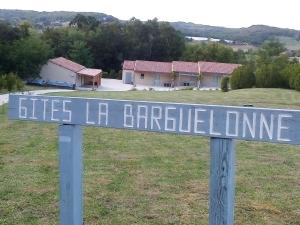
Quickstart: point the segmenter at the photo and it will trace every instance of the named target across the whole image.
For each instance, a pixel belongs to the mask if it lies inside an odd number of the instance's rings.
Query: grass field
[[[84,128],[84,184],[85,224],[122,225],[147,225],[185,225],[208,224],[209,141],[207,138],[96,128]],[[24,225],[31,224],[43,225],[58,224],[59,207],[57,139],[57,125],[7,120],[6,108],[0,108],[0,224]],[[239,141],[237,145],[236,180],[236,200],[235,225],[300,225],[300,146],[280,145]],[[140,91],[120,92],[78,92],[60,93],[59,95],[164,101],[235,105],[252,104],[257,106],[300,109],[300,92],[275,89],[252,89],[227,92],[206,91],[144,92]]]
[[[45,89],[50,88],[52,87],[47,87],[35,85],[28,85],[26,84],[23,89],[22,91],[31,91]],[[8,92],[9,91],[5,89],[1,89],[0,92],[0,94],[7,94]],[[14,90],[13,92],[15,92]]]

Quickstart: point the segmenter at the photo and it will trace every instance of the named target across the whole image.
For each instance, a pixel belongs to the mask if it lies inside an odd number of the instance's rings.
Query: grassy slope
[[[209,142],[206,138],[116,130],[112,129],[84,128],[85,198],[85,224],[186,224],[207,224],[208,215]],[[0,106],[0,224],[58,224],[58,182],[57,129],[56,125],[8,121]],[[237,170],[236,225],[252,225],[283,224],[296,225],[300,224],[300,147],[295,146],[242,142],[237,143]],[[294,91],[265,89],[233,91],[228,93],[187,91],[169,92],[103,92],[99,93],[89,92],[73,92],[66,95],[111,98],[226,104],[239,105],[250,103],[259,106],[286,108],[300,108],[300,93]]]

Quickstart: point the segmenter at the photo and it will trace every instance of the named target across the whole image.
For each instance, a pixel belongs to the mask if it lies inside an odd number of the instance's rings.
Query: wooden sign
[[[204,136],[209,136],[211,141],[210,150],[210,188],[209,225],[234,225],[235,165],[235,139],[291,144],[300,144],[300,110],[271,109],[261,108],[190,104],[154,102],[121,100],[82,98],[74,98],[43,96],[17,95],[9,95],[9,119],[57,123],[60,124],[59,131],[60,184],[60,225],[83,225],[82,186],[82,136],[80,126],[94,126],[106,128],[114,128],[169,133]]]
[[[288,110],[270,109],[247,107],[235,107],[208,105],[153,102],[100,99],[74,98],[38,96],[11,95],[9,103],[9,119],[27,120],[65,124],[73,124],[87,126],[94,126],[137,130],[195,135],[214,137],[240,139],[246,140],[293,144],[300,144],[300,136],[297,132],[300,126],[300,110]]]

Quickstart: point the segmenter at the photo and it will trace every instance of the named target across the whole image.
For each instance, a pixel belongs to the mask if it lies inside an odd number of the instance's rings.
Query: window
[[[190,86],[190,83],[189,82],[185,82],[184,81],[183,86]]]
[[[144,74],[141,74],[140,77],[140,79],[144,79]]]
[[[164,87],[171,87],[171,83],[164,83]]]

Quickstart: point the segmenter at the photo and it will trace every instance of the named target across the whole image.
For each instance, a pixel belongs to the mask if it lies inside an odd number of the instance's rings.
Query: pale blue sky
[[[300,30],[300,0],[286,0],[282,1],[270,0],[185,0],[181,1],[175,0],[86,0],[74,1],[52,0],[45,1],[39,0],[3,0],[0,4],[0,8],[5,9],[28,9],[40,11],[57,11],[61,10],[70,11],[86,11],[101,12],[109,14],[121,19],[128,19],[134,16],[139,19],[144,20],[151,19],[156,17],[160,20],[169,21],[179,21],[192,22],[201,24],[231,27],[246,27],[255,24],[262,24],[280,27],[297,29]]]

